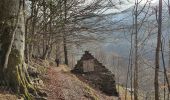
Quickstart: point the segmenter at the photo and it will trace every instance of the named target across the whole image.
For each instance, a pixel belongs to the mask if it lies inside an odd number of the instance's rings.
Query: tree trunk
[[[135,5],[135,60],[134,75],[134,100],[138,100],[138,0],[136,0]]]
[[[43,60],[46,60],[48,56],[50,50],[50,46],[48,45],[46,45],[46,49],[42,57]]]
[[[68,58],[67,51],[66,38],[67,37],[63,36],[63,47],[64,45],[63,49],[64,47],[64,52],[65,64],[68,65]]]
[[[168,19],[168,28],[167,26],[168,30],[168,33],[170,33],[170,28],[169,30],[170,26],[170,1],[168,0],[168,10],[169,14]],[[168,69],[168,73],[170,73],[170,38],[168,42],[169,46],[169,53],[168,66],[169,66]],[[170,89],[169,88],[168,93],[167,99],[169,100]],[[167,84],[170,80],[170,77],[168,76],[167,75],[168,79],[167,82],[168,80]],[[170,84],[168,84],[169,85],[170,87]]]
[[[161,41],[162,27],[162,0],[159,0],[159,8],[158,23],[158,31],[157,40],[157,44],[155,56],[155,77],[154,81],[155,93],[155,100],[159,100],[159,77],[158,79],[159,75],[159,71],[160,61],[159,62],[160,58],[159,60],[160,54]]]
[[[43,43],[43,53],[42,57],[46,51],[46,47],[47,43],[46,42],[46,37],[47,27],[46,23],[47,25],[47,17],[46,19],[47,16],[46,11],[47,9],[46,4],[46,0],[43,0],[43,21],[44,19],[43,24],[43,28],[44,26],[43,33],[43,40],[44,38]]]
[[[67,15],[67,0],[64,0],[65,14],[65,18],[64,16],[65,22],[64,28],[65,30],[63,36],[63,47],[64,45],[63,49],[64,47],[64,52],[65,64],[68,65],[68,59],[67,50],[67,46],[66,42],[67,44],[66,39],[66,29],[65,25],[66,27]]]
[[[24,15],[23,7],[24,1],[22,0],[1,0],[0,5],[0,15],[1,13],[0,20],[0,66],[1,70],[0,75],[1,80],[3,80],[14,92],[18,93],[22,93],[25,97],[25,99],[29,99],[30,100],[31,96],[29,95],[28,88],[31,88],[31,85],[29,83],[29,78],[24,60],[25,39],[25,34]],[[7,60],[7,64],[4,68],[4,65]],[[7,57],[8,52],[9,52],[9,56]]]

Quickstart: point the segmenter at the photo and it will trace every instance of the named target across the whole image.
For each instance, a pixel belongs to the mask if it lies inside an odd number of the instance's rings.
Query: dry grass
[[[119,93],[121,100],[125,100],[125,96],[126,90],[125,88],[119,85],[117,85],[117,89],[119,89]],[[131,96],[130,92],[127,91],[126,100],[131,100]]]
[[[16,95],[6,92],[2,91],[4,92],[0,92],[0,100],[24,100],[22,99],[18,99]]]
[[[48,69],[48,75],[49,79],[47,83],[46,81],[46,84],[48,92],[49,95],[48,100],[117,100],[117,97],[111,96],[107,96],[99,91],[96,90],[92,88],[87,84],[86,83],[79,80],[74,74],[70,73],[70,69],[66,66],[64,65],[60,65],[60,67],[53,67]]]

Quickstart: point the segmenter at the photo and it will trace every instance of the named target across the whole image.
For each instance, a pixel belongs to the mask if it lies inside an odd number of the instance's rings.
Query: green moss
[[[18,50],[14,49],[12,49],[10,55],[9,59],[10,58],[11,58],[10,62],[11,61],[15,59],[15,62],[14,60],[12,64],[14,65],[18,65],[23,63],[23,59],[22,61],[21,56]]]
[[[88,93],[88,97],[92,99],[93,100],[98,100],[98,98],[96,94],[94,93],[93,92],[91,87],[87,86],[85,86],[86,92]]]
[[[7,78],[6,76],[7,83],[9,83],[9,85],[12,89],[13,91],[19,94],[23,94],[23,96],[25,99],[26,100],[33,100],[31,99],[32,97],[29,92],[29,89],[31,89],[35,91],[36,91],[32,85],[31,87],[31,85],[28,81],[26,75],[24,71],[24,63],[23,59],[22,59],[19,51],[15,49],[13,49],[12,48],[11,53],[9,57],[9,61],[7,69],[5,75],[6,73]]]
[[[37,70],[39,73],[46,73],[47,71],[47,67],[39,66],[38,65]]]
[[[34,89],[34,86],[30,86],[32,85],[28,82],[25,72],[24,67],[24,58],[23,60],[21,53],[20,55],[20,51],[14,48],[13,47],[10,53],[8,61],[8,65],[7,69],[4,70],[3,73],[5,77],[4,76],[4,80],[8,85],[11,89],[19,95],[22,94],[22,95],[25,99],[26,100],[33,100],[31,94],[29,93],[29,89]],[[12,23],[16,20],[13,21],[5,22],[3,25],[3,27],[1,23],[0,25],[1,27],[2,26],[0,31],[1,36],[0,37],[0,43],[2,43],[2,47],[1,45],[2,50],[0,52],[1,58],[5,58],[6,53],[8,49],[11,39],[12,36],[11,31],[14,27],[14,23]],[[2,64],[3,63],[5,59],[1,59]]]

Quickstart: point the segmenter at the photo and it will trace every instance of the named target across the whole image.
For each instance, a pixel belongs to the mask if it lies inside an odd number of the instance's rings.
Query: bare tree
[[[158,31],[157,40],[157,44],[155,56],[155,77],[154,81],[155,93],[155,100],[159,100],[159,81],[158,76],[159,78],[159,71],[160,63],[159,59],[160,61],[159,57],[160,55],[161,41],[162,27],[162,0],[159,0],[159,4],[158,19]],[[157,11],[156,12],[157,14]]]
[[[24,15],[24,0],[2,0],[0,3],[0,9],[1,7],[0,14],[1,12],[0,21],[0,46],[1,44],[0,53],[0,57],[1,57],[0,61],[1,75],[0,74],[1,83],[5,83],[4,82],[15,92],[24,94],[24,96],[26,100],[30,100],[31,99],[31,95],[29,93],[29,89],[32,89],[34,92],[34,88],[30,81],[24,59],[25,35]],[[5,63],[5,67],[4,65]]]

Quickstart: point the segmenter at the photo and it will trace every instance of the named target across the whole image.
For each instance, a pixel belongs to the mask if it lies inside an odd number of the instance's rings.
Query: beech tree
[[[0,80],[2,85],[7,84],[14,92],[23,94],[25,98],[30,100],[31,98],[30,93],[29,95],[29,90],[34,90],[34,89],[30,82],[29,76],[27,72],[27,68],[25,64],[24,58],[25,42],[25,34],[24,15],[24,0],[1,0],[0,5]]]

